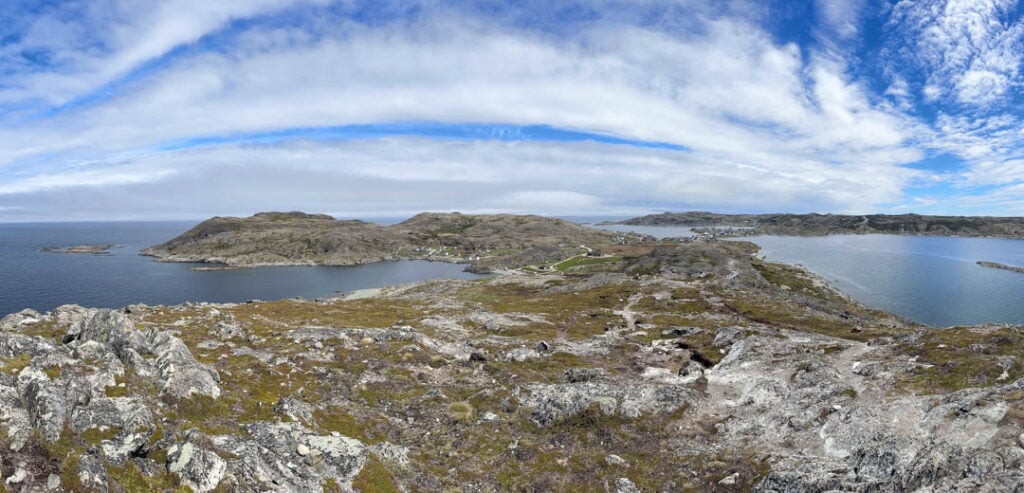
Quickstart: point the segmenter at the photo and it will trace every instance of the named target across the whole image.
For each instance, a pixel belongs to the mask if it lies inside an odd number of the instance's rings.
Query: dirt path
[[[613,310],[612,313],[623,317],[626,324],[626,329],[631,330],[635,330],[638,313],[633,310],[634,304],[644,297],[644,294],[638,292],[629,297],[625,306],[620,310]]]

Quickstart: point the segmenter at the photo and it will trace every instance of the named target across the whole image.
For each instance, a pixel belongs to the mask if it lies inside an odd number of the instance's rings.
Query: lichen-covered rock
[[[42,370],[34,367],[27,367],[18,374],[18,391],[21,401],[28,412],[33,427],[38,430],[41,435],[45,440],[53,442],[59,439],[69,418],[73,407],[67,402],[67,394],[64,388],[51,380],[49,376]]]
[[[616,481],[616,493],[641,493],[641,491],[630,479],[626,478],[618,478]]]
[[[34,427],[28,411],[24,406],[17,388],[10,386],[0,386],[0,421],[3,425],[7,437],[10,442],[9,450],[20,451],[34,434]]]
[[[0,319],[0,331],[6,332],[7,331],[17,330],[24,325],[40,320],[41,316],[37,311],[30,309],[25,309],[18,312],[7,315]]]
[[[149,447],[149,440],[147,434],[137,433],[129,433],[120,435],[109,440],[105,440],[101,443],[100,448],[105,458],[111,462],[118,463],[131,456],[144,456]]]
[[[298,423],[282,423],[256,422],[246,427],[251,438],[245,439],[235,436],[212,436],[210,441],[237,458],[230,461],[230,469],[236,477],[247,478],[250,484],[262,484],[262,488],[281,492],[319,490],[324,480],[331,479],[344,486],[349,485],[366,461],[368,449],[362,442],[348,437],[331,435],[318,435]]]
[[[273,408],[274,413],[282,418],[286,417],[293,421],[297,421],[307,423],[311,423],[313,419],[314,408],[310,404],[290,398],[286,398],[278,401]]]
[[[80,457],[78,463],[78,479],[85,491],[89,491],[104,492],[108,491],[109,479],[103,459],[91,454],[87,454]]]
[[[537,423],[546,426],[578,414],[594,405],[604,414],[635,418],[646,412],[672,412],[693,398],[691,392],[683,387],[674,385],[652,384],[618,385],[595,382],[580,382],[567,384],[533,385],[527,388],[527,393],[522,400],[523,404],[534,409],[530,417]]]
[[[204,493],[215,489],[225,475],[227,468],[227,463],[214,452],[197,446],[190,442],[179,445],[174,445],[168,450],[167,463],[168,471],[179,476],[183,484],[188,486],[197,493]]]
[[[112,429],[119,429],[129,433],[152,429],[154,420],[151,410],[143,401],[135,397],[103,397],[94,399],[86,406],[76,408],[72,417],[73,426],[77,430],[86,430],[91,428]]]
[[[123,358],[127,349],[133,349],[144,354],[151,352],[150,347],[143,332],[139,330],[126,314],[122,312],[108,309],[101,309],[93,312],[76,320],[68,330],[64,337],[64,343],[70,343],[76,341],[93,341],[101,343],[109,347],[119,358]]]
[[[242,338],[246,336],[245,330],[240,326],[236,324],[220,321],[214,327],[212,331],[220,340],[225,341],[233,339]]]
[[[182,341],[166,332],[159,332],[153,337],[152,346],[156,355],[156,365],[159,370],[160,388],[160,393],[177,398],[184,398],[196,394],[204,395],[215,398],[220,396],[219,376],[216,371],[198,362]]]

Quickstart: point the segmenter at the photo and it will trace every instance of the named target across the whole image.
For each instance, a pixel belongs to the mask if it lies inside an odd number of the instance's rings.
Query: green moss
[[[313,415],[314,425],[318,431],[325,433],[333,432],[337,432],[344,436],[358,439],[365,442],[370,440],[366,434],[366,430],[358,420],[345,409],[337,406],[331,406],[323,409],[315,409]]]
[[[247,405],[240,405],[238,399],[223,397],[215,399],[204,395],[194,395],[188,398],[171,402],[170,406],[173,410],[170,414],[174,415],[189,425],[195,426],[205,433],[216,434],[237,433],[243,424],[259,420],[273,420],[272,405],[259,402],[252,402]]]
[[[35,323],[26,325],[19,329],[21,333],[30,336],[34,336],[41,337],[52,340],[56,342],[60,342],[66,333],[66,330],[57,327],[55,322],[51,320],[45,320]]]
[[[836,294],[815,282],[813,278],[800,269],[782,264],[754,260],[751,265],[765,280],[774,285],[787,287],[788,289],[812,296],[825,299],[836,299]]]
[[[58,365],[52,365],[44,368],[44,371],[51,380],[57,380],[61,375],[61,367]]]
[[[104,392],[106,396],[111,398],[118,397],[125,397],[130,394],[128,389],[126,385],[116,385],[114,386],[109,386],[105,387]]]
[[[78,470],[80,463],[80,454],[72,454],[64,457],[61,462],[60,469],[61,487],[65,490],[75,492],[84,490],[84,486],[81,482]]]
[[[75,453],[75,435],[73,430],[67,424],[57,441],[49,442],[43,439],[37,432],[35,440],[41,443],[48,453],[50,457],[61,459]]]
[[[166,471],[155,475],[145,474],[131,461],[127,461],[122,465],[107,465],[108,476],[115,481],[126,491],[144,493],[170,492],[177,493],[189,493],[194,491],[187,486],[179,484],[177,478],[172,474]]]
[[[27,353],[23,353],[12,357],[4,358],[0,358],[0,360],[3,364],[3,371],[12,375],[17,375],[25,368],[31,364],[31,355]]]
[[[322,484],[322,489],[323,493],[343,493],[344,491],[339,483],[333,478],[327,478]]]
[[[1011,327],[994,330],[955,327],[947,329],[935,329],[924,331],[917,342],[900,344],[901,351],[928,365],[916,368],[913,373],[903,379],[902,386],[905,390],[926,394],[945,393],[966,388],[991,386],[1000,382],[1011,382],[1024,376],[1024,333]],[[1007,356],[1012,358],[1012,364],[1006,365],[1000,359]]]
[[[98,427],[93,427],[85,430],[81,433],[81,437],[84,442],[89,445],[99,445],[102,441],[111,439],[118,435],[120,430],[116,428],[110,428],[106,430],[102,430]]]
[[[363,467],[353,481],[353,489],[361,493],[397,493],[401,491],[396,485],[390,471],[387,468],[376,456],[370,455]]]

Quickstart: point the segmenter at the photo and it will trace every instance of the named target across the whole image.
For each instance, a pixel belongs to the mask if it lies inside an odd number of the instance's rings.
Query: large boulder
[[[296,422],[257,422],[245,427],[251,438],[226,435],[210,437],[212,442],[222,449],[238,457],[230,466],[234,473],[251,485],[260,484],[259,491],[319,491],[324,481],[331,478],[344,488],[351,486],[351,482],[365,464],[368,454],[368,447],[358,440],[335,434],[320,436]]]

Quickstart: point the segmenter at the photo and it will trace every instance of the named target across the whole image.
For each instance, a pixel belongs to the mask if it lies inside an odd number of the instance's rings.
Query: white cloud
[[[926,70],[927,80],[924,93],[927,99],[933,100],[950,94],[960,103],[980,107],[988,107],[1008,95],[1011,88],[1020,85],[1020,72],[1024,47],[1024,23],[1012,18],[1017,6],[1017,0],[901,0],[893,7],[889,27],[894,36],[904,37],[907,47],[903,52]],[[898,64],[904,60],[894,59],[889,63]]]
[[[368,215],[401,215],[426,210],[461,210],[469,212],[517,211],[556,214],[599,214],[695,207],[735,210],[772,208],[800,211],[827,209],[854,212],[873,211],[873,204],[895,201],[913,172],[864,163],[838,167],[816,160],[755,166],[678,151],[643,149],[611,144],[478,141],[450,141],[422,138],[388,138],[384,139],[322,142],[295,141],[267,146],[221,146],[141,157],[108,168],[100,167],[58,180],[32,178],[0,187],[0,207],[16,205],[26,207],[14,217],[47,216],[65,210],[82,218],[126,218],[173,214],[182,217],[199,217],[214,214],[247,214],[257,210],[286,208]],[[446,166],[428,165],[444,161]]]
[[[900,1],[892,9],[890,35],[907,36],[903,53],[926,70],[922,77],[907,74],[891,60],[884,94],[858,78],[857,61],[838,52],[782,42],[753,22],[767,16],[762,5],[743,17],[732,6],[713,16],[697,3],[685,21],[698,27],[678,33],[655,21],[636,28],[616,21],[584,23],[567,33],[548,33],[427,5],[421,15],[369,26],[348,20],[310,30],[253,23],[212,50],[187,50],[122,85],[109,98],[48,117],[0,127],[0,173],[44,161],[46,169],[26,179],[0,175],[7,198],[51,196],[57,188],[70,191],[61,204],[101,186],[165,197],[157,182],[177,191],[194,190],[196,216],[245,203],[245,211],[298,202],[317,210],[336,211],[350,200],[362,208],[463,209],[460,199],[482,211],[527,204],[606,210],[650,203],[725,208],[864,211],[902,200],[902,187],[909,182],[944,180],[976,185],[1013,183],[1020,158],[1020,121],[1012,115],[985,116],[941,110],[933,126],[908,115],[919,101],[995,109],[1020,87],[1021,23],[1007,20],[1008,2]],[[19,74],[12,80],[22,89],[0,91],[0,99],[41,98],[65,102],[240,19],[282,9],[303,0],[267,0],[227,3],[181,0],[158,8],[115,2],[126,23],[103,37],[99,52],[75,49],[76,25],[39,27],[38,32],[57,32],[51,42],[71,73]],[[160,153],[160,145],[197,139],[302,128],[417,121],[549,126],[686,146],[690,153],[621,147],[549,143],[437,142],[421,139],[391,139],[319,145],[274,145]],[[854,39],[866,17],[866,2],[817,1],[820,20],[839,39]],[[923,159],[926,151],[958,155],[972,164],[969,172],[944,175],[911,172],[901,165]],[[88,25],[117,25],[94,10]],[[200,178],[229,188],[220,193]],[[68,163],[85,163],[76,168],[64,179]],[[345,193],[329,194],[322,182]],[[356,190],[340,177],[362,185]]]
[[[708,22],[706,37],[682,39],[651,31],[618,27],[589,29],[579,40],[552,40],[521,31],[496,30],[475,24],[472,20],[432,18],[398,31],[348,25],[334,37],[313,41],[290,40],[280,45],[245,46],[223,53],[202,53],[185,57],[155,75],[138,80],[110,101],[21,127],[0,130],[0,164],[45,154],[90,159],[178,139],[280,129],[400,121],[491,122],[550,125],[683,145],[695,150],[753,164],[811,159],[825,152],[838,162],[865,158],[892,165],[915,154],[902,144],[914,133],[912,122],[891,111],[872,105],[863,88],[847,79],[842,68],[820,58],[804,63],[797,45],[776,45],[768,35],[746,23],[723,19]]]
[[[39,72],[36,66],[24,73],[5,77],[6,84],[0,85],[0,103],[39,98],[58,105],[76,97],[83,96],[105,84],[124,76],[144,63],[159,58],[177,47],[194,43],[206,35],[218,31],[231,21],[276,11],[307,0],[165,0],[158,2],[140,2],[128,0],[115,0],[110,2],[72,3],[35,19],[25,36],[16,43],[4,47],[0,54],[17,54],[26,50],[47,52],[56,65],[52,71]]]
[[[826,26],[839,37],[843,39],[852,39],[859,33],[862,13],[865,7],[865,0],[816,0],[815,4],[818,12]]]

